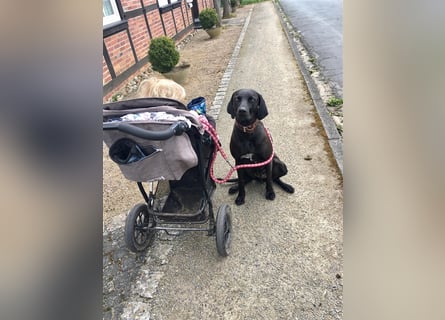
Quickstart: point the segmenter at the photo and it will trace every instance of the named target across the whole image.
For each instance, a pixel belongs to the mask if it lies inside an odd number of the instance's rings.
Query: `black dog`
[[[272,143],[261,120],[269,114],[263,98],[258,92],[250,89],[242,89],[234,92],[227,106],[227,112],[236,120],[231,137],[230,146],[231,153],[235,160],[236,165],[258,163],[268,160],[273,152]],[[244,204],[245,198],[245,185],[254,179],[261,181],[266,181],[266,199],[271,200],[275,200],[275,193],[273,189],[272,182],[276,183],[284,190],[289,193],[293,193],[294,189],[291,185],[287,184],[279,179],[287,173],[287,167],[275,154],[273,160],[268,164],[264,166],[253,168],[238,169],[238,184],[229,189],[229,194],[239,193],[234,203],[238,205]]]

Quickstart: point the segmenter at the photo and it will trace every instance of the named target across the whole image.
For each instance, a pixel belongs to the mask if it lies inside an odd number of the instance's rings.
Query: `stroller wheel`
[[[217,250],[219,255],[224,257],[229,255],[229,251],[231,240],[231,234],[232,228],[230,215],[231,211],[230,206],[224,203],[218,210],[216,221],[216,242]]]
[[[126,219],[125,230],[125,241],[127,246],[131,251],[136,252],[144,251],[148,247],[153,243],[156,231],[148,229],[155,226],[155,222],[152,216],[149,215],[146,203],[139,203],[130,210]]]

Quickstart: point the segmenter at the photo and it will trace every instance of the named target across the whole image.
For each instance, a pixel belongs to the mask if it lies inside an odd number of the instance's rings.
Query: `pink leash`
[[[209,133],[215,143],[217,149],[213,153],[211,162],[210,167],[210,175],[213,181],[219,184],[226,183],[228,180],[236,170],[246,168],[252,168],[264,166],[268,164],[272,161],[274,154],[273,143],[272,146],[272,151],[271,156],[267,160],[260,163],[252,164],[248,164],[238,165],[234,167],[229,163],[228,158],[221,146],[215,129],[208,121],[206,117],[200,114],[199,119],[205,131]],[[214,165],[218,151],[219,151],[224,159],[231,167],[229,172],[224,179],[219,179],[214,176]],[[272,143],[272,139],[269,130],[265,128],[266,134]]]

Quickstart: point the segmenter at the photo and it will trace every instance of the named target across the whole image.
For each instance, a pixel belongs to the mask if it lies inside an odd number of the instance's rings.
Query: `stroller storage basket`
[[[195,115],[185,110],[178,109],[181,105],[176,106],[171,105],[163,106],[155,105],[159,103],[173,104],[172,100],[156,99],[155,104],[144,108],[141,101],[147,101],[154,102],[150,99],[137,99],[136,103],[129,105],[130,101],[125,101],[120,104],[109,104],[104,107],[104,122],[103,126],[104,140],[109,148],[111,159],[117,163],[124,176],[129,180],[140,182],[159,180],[179,180],[186,171],[198,164],[198,159],[188,135],[182,133],[189,129],[185,122],[199,127],[199,121]],[[141,120],[122,121],[123,118],[142,114],[150,118]],[[159,113],[167,117],[159,119]]]
[[[128,180],[139,182],[159,180],[178,180],[183,176],[184,172],[198,164],[198,159],[187,134],[177,136],[175,135],[168,139],[164,140],[149,140],[136,137],[130,134],[114,130],[104,130],[104,140],[110,149],[110,156],[118,165],[123,174]],[[164,130],[172,124],[170,123],[133,123],[133,125],[152,131]],[[127,162],[118,160],[128,158]]]

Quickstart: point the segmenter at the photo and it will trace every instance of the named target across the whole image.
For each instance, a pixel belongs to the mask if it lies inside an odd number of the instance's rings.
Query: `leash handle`
[[[226,154],[222,148],[215,129],[208,121],[206,117],[200,114],[199,119],[205,131],[209,133],[215,143],[217,149],[213,153],[211,162],[210,167],[210,175],[212,179],[215,183],[222,184],[226,183],[233,173],[239,169],[248,168],[252,168],[264,166],[270,163],[275,155],[271,136],[269,130],[266,128],[264,128],[268,137],[271,142],[272,147],[272,151],[271,155],[267,160],[260,163],[250,164],[246,164],[238,165],[234,167],[229,162]],[[231,167],[231,168],[225,178],[223,179],[216,178],[214,174],[214,165],[218,151],[222,156]]]

